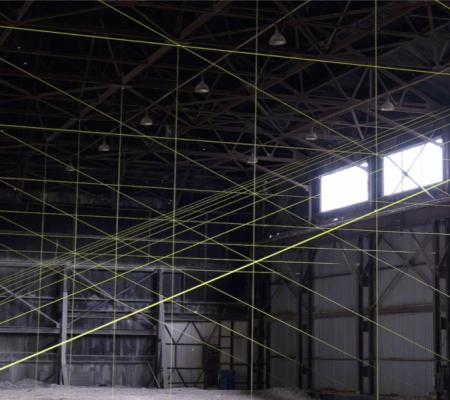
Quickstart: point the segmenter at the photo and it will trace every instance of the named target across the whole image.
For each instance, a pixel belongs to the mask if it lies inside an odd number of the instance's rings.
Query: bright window
[[[368,180],[367,163],[360,164],[362,165],[345,168],[329,174],[321,176],[320,181],[321,188],[320,195],[320,203],[322,212],[328,211],[344,207],[363,202],[368,201]]]
[[[428,142],[424,144],[407,149],[388,155],[383,158],[383,191],[384,195],[389,195],[423,187],[443,180],[443,160],[442,139],[437,139],[432,143]]]

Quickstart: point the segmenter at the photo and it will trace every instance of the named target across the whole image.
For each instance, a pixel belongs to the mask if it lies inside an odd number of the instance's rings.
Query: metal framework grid
[[[440,399],[450,397],[449,255],[448,180],[448,103],[445,87],[450,78],[448,40],[450,7],[445,2],[317,1],[291,2],[98,2],[4,2],[1,12],[0,145],[1,258],[0,291],[1,379],[14,380],[26,378],[68,384],[155,386],[213,386],[219,369],[235,370],[237,385],[251,390],[294,384],[303,389],[352,392],[379,397],[393,387],[405,387],[404,394],[427,389],[399,371],[416,362],[419,372],[433,375],[432,389]],[[387,153],[439,137],[444,141],[444,182],[389,198],[382,197],[381,158]],[[369,203],[326,214],[320,214],[318,177],[324,172],[367,161],[371,185]],[[424,334],[433,333],[431,340],[388,319],[412,314],[424,316]],[[392,337],[422,352],[389,356]],[[281,32],[288,44],[277,48],[270,45],[272,32]],[[418,293],[421,303],[407,296],[390,303],[387,299],[406,290]],[[355,294],[350,300],[334,290],[330,278],[346,283],[340,289]],[[208,83],[207,93],[197,93],[198,81]],[[383,110],[385,100],[391,101],[393,110]],[[339,368],[353,378],[345,380]]]

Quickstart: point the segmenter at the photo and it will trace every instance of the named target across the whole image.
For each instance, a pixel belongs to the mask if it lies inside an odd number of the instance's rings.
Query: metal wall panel
[[[432,314],[433,290],[416,280],[431,284],[434,257],[432,245],[432,235],[422,234],[431,231],[431,225],[416,226],[412,231],[383,233],[378,248],[378,293],[381,297],[381,307],[380,323],[432,351],[433,345],[433,318]],[[423,395],[433,391],[433,354],[383,329],[379,329],[380,385],[381,393],[395,393],[409,395]],[[358,243],[357,236],[346,232],[345,239],[348,243],[341,243],[332,237],[317,242],[319,249],[315,257],[314,274],[314,290],[357,312],[357,293],[358,288],[357,269],[362,258],[362,266],[370,266],[370,248],[363,255],[351,247]],[[314,335],[347,352],[356,357],[358,342],[357,316],[351,316],[337,304],[315,295],[314,300]],[[333,387],[337,389],[354,390],[358,389],[358,363],[334,349],[314,341],[314,388]],[[271,303],[276,311],[288,313],[295,312],[294,295],[285,287],[279,290]],[[283,338],[289,343],[291,334],[282,329],[273,327],[272,342],[283,346]],[[276,366],[288,375],[288,368],[279,361]],[[366,332],[364,356],[368,357],[368,344]],[[363,304],[367,316],[370,310],[366,299]],[[417,279],[414,279],[396,271],[393,266]],[[368,287],[375,282],[368,282],[368,286],[363,289],[366,297]]]
[[[317,389],[331,388],[339,390],[349,390],[357,388],[357,364],[353,361],[345,361],[323,360],[317,359],[314,363],[314,388]]]
[[[316,295],[314,299],[315,308],[314,312],[320,312],[334,310],[342,310],[341,305],[354,309],[356,305],[357,296],[356,292],[355,275],[346,275],[342,276],[318,279],[315,280],[315,291],[330,299],[330,300]],[[331,301],[333,301],[340,304],[336,304]]]
[[[287,357],[297,360],[298,340],[298,332],[291,328],[278,322],[271,322],[271,337],[272,335],[271,348],[275,351],[281,353]],[[272,373],[271,382],[272,386],[296,387],[298,383],[298,369],[299,367],[297,361],[293,361],[283,358],[272,351],[271,356],[272,363],[271,368]],[[288,323],[295,326],[297,322],[294,320],[287,320]]]

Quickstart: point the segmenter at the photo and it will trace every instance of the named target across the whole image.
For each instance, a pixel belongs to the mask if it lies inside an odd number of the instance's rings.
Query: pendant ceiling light
[[[381,105],[380,110],[383,111],[390,112],[388,111],[393,111],[395,110],[395,106],[390,97],[388,97],[385,102]]]
[[[195,93],[200,94],[205,94],[209,93],[210,90],[209,87],[204,80],[204,78],[202,74],[200,82],[195,86],[194,91]]]
[[[105,137],[100,145],[99,144],[98,150],[101,152],[108,152],[110,151],[110,147],[106,141],[106,139]]]
[[[247,163],[251,165],[254,165],[258,163],[258,157],[257,159],[256,153],[252,153],[248,159],[247,158]]]
[[[147,111],[142,119],[141,118],[140,125],[143,126],[151,126],[153,125],[153,121],[148,114],[148,112]]]
[[[276,47],[285,45],[287,42],[285,36],[279,31],[278,27],[276,27],[274,32],[269,41],[269,45]]]
[[[316,132],[315,132],[313,127],[311,127],[310,131],[306,134],[305,139],[306,140],[310,141],[314,141],[318,139],[318,136]]]

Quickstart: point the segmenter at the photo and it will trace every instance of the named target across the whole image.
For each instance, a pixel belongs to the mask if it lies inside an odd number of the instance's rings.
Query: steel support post
[[[298,386],[300,389],[304,389],[304,381],[303,377],[305,370],[303,366],[304,356],[304,345],[303,334],[299,333],[298,335],[297,352],[297,361],[303,365],[298,365],[298,372],[297,376],[298,382]],[[297,306],[297,328],[302,329],[304,328],[303,324],[305,316],[304,309],[304,291],[299,285],[298,289]],[[306,271],[302,269],[300,274],[298,275],[298,279],[299,283],[304,284],[305,280]],[[301,259],[302,250],[300,250],[300,257]]]
[[[252,384],[253,380],[252,373],[252,355],[253,343],[249,340],[247,340],[247,372],[246,381],[247,389],[249,390],[253,389]],[[252,329],[253,325],[252,315],[252,310],[248,307],[247,314],[247,337],[252,337],[253,335]],[[252,275],[247,273],[247,280],[248,286],[247,290],[249,303],[251,302],[252,296]]]
[[[433,293],[433,330],[434,342],[433,340],[434,349],[433,349],[436,354],[441,354],[442,350],[442,323],[441,300],[439,292],[435,291]],[[441,260],[440,258],[441,238],[440,233],[441,225],[439,220],[433,222],[434,239],[433,244],[434,259],[435,263],[433,271],[433,284],[436,290],[440,290],[440,286],[441,280],[440,276],[441,272],[440,264]],[[443,367],[441,358],[436,355],[434,357],[434,386],[437,400],[441,400],[445,398],[442,376],[443,376]]]
[[[445,220],[445,234],[444,241],[446,250],[443,256],[443,263],[445,286],[445,293],[450,293],[450,255],[447,250],[450,246],[450,219]],[[445,317],[441,319],[441,328],[443,327],[445,330],[445,337],[444,335],[446,353],[446,357],[448,361],[450,358],[450,298],[446,296],[444,310],[445,308]],[[445,382],[446,395],[446,399],[450,399],[450,364],[447,360],[446,366],[444,378]]]
[[[377,361],[376,340],[376,328],[375,324],[366,321],[364,325],[367,333],[368,347],[368,358],[369,366],[365,368],[366,372],[365,374],[368,378],[369,382],[369,394],[375,394],[376,379],[375,366]],[[376,304],[377,300],[376,285],[376,267],[374,258],[370,257],[368,264],[367,278],[368,294],[368,300],[369,314],[368,316],[373,322],[376,318]],[[369,249],[375,249],[377,239],[375,234],[369,234]]]
[[[248,388],[251,388],[251,366],[253,362],[253,374],[254,378],[253,386],[258,389],[264,389],[266,377],[265,371],[270,358],[267,358],[267,353],[262,346],[256,345],[250,341],[248,341],[247,354],[247,380]],[[255,307],[262,309],[267,309],[267,299],[269,296],[267,295],[269,284],[268,279],[269,275],[264,275],[256,274],[254,278],[255,280],[255,290],[254,303]],[[267,345],[266,334],[266,320],[262,314],[254,312],[253,317],[253,337],[255,341]],[[252,334],[252,322],[251,318],[252,314],[250,310],[248,312],[248,327],[247,332],[249,338]],[[252,277],[249,273],[249,293],[251,296],[251,281]],[[252,347],[253,349],[253,361],[251,355]]]
[[[230,330],[231,328],[230,335],[230,355],[231,355],[229,359],[230,370],[233,370],[234,368],[234,354],[235,350],[234,339],[234,332],[235,326],[233,317],[231,315],[230,326]]]
[[[434,287],[439,290],[449,294],[450,288],[450,219],[442,221],[435,221],[434,226],[435,237],[434,244],[435,259],[434,278]],[[445,348],[445,357],[449,360],[450,350],[450,298],[445,298],[437,291],[435,291],[433,300],[434,350],[436,354],[442,355]],[[450,399],[450,363],[435,355],[434,366],[435,390],[437,400]]]
[[[364,253],[360,250],[359,256],[359,260],[357,280],[357,311],[359,315],[364,315],[364,289],[366,285],[367,279],[365,276],[365,262]],[[364,360],[365,355],[364,348],[364,342],[365,330],[364,319],[361,317],[357,317],[357,351],[359,360]],[[358,392],[362,395],[365,391],[365,370],[363,361],[358,361]],[[358,238],[358,248],[363,250],[364,242],[364,236],[360,235]]]
[[[375,390],[375,372],[374,368],[376,360],[376,336],[375,325],[367,321],[361,317],[357,317],[357,351],[358,357],[361,361],[357,361],[358,367],[358,390],[360,394],[374,394]],[[366,258],[361,250],[358,269],[357,282],[357,311],[360,315],[364,315],[374,321],[375,315],[376,294],[375,291],[375,262],[373,257]],[[358,237],[358,247],[362,249],[366,248],[366,243],[369,250],[374,248],[376,239],[375,234],[371,234],[367,237],[362,235]],[[363,360],[367,360],[369,365],[365,364]]]
[[[305,335],[299,331],[297,338],[297,361],[299,364],[297,368],[297,386],[301,389],[311,389],[313,384],[312,370],[313,356],[313,342]],[[313,297],[311,292],[299,286],[298,285],[297,298],[297,328],[302,331],[312,334],[313,324]],[[313,264],[316,252],[315,250],[300,250],[299,255],[299,259],[306,259],[307,262],[298,275],[298,282],[302,285],[312,289],[313,277]]]
[[[368,310],[367,317],[374,322],[377,318],[378,297],[377,288],[377,264],[376,260],[378,256],[377,249],[381,237],[377,231],[377,216],[376,214],[373,228],[375,233],[368,234],[367,241],[368,250],[372,256],[368,258],[366,265],[366,270],[363,275],[364,279],[363,284],[363,297],[367,296],[367,301],[363,300],[363,309],[367,306]],[[375,395],[377,380],[376,368],[378,355],[377,344],[377,328],[375,324],[364,320],[362,332],[364,336],[362,346],[367,346],[367,355],[368,365],[363,367],[364,375],[363,381],[367,379],[367,390],[364,383],[362,389],[365,394]],[[372,156],[369,161],[369,172],[371,176],[369,187],[369,197],[372,201],[370,209],[375,210],[377,206],[377,201],[382,192],[383,177],[381,171],[379,158]],[[366,356],[364,347],[362,351],[365,357]],[[371,75],[373,79],[376,77]]]
[[[298,348],[297,361],[302,364],[298,368],[298,387],[302,389],[313,389],[313,364],[314,360],[313,351],[313,342],[312,337],[298,333]],[[299,329],[313,335],[314,325],[313,315],[314,307],[314,300],[312,292],[299,287],[297,304],[298,312],[297,325]],[[314,262],[316,254],[316,250],[306,250],[305,252],[308,263],[299,278],[300,283],[308,288],[313,289],[314,283]]]
[[[255,294],[256,306],[261,309],[265,310],[266,312],[270,312],[269,306],[270,275],[268,274],[257,274],[255,284],[258,289]],[[256,379],[257,389],[263,389],[267,385],[266,374],[265,372],[268,367],[270,356],[267,358],[268,354],[262,346],[257,346],[256,369],[257,375]],[[267,347],[267,327],[266,318],[260,313],[258,313],[257,324],[256,340],[261,343],[265,344]]]
[[[159,305],[158,320],[159,318],[158,329],[158,339],[160,346],[159,356],[159,360],[161,375],[161,381],[160,386],[163,388],[167,388],[169,385],[168,362],[167,341],[168,340],[167,335],[165,319],[165,304],[161,302]],[[158,285],[159,301],[163,300],[164,278],[164,271],[160,269],[158,273]]]
[[[66,264],[64,271],[62,286],[62,305],[61,310],[60,333],[60,339],[61,343],[65,343],[67,339],[68,325],[68,275],[70,272],[70,265]],[[63,344],[60,349],[60,384],[69,385],[69,376],[67,364],[67,345]]]
[[[267,389],[271,387],[271,350],[270,352],[271,344],[271,324],[269,320],[266,320],[265,324],[266,326],[266,345],[267,347],[265,351],[265,358],[266,362],[265,377],[266,387]],[[270,276],[268,276],[268,307],[267,312],[271,313],[270,300]]]

